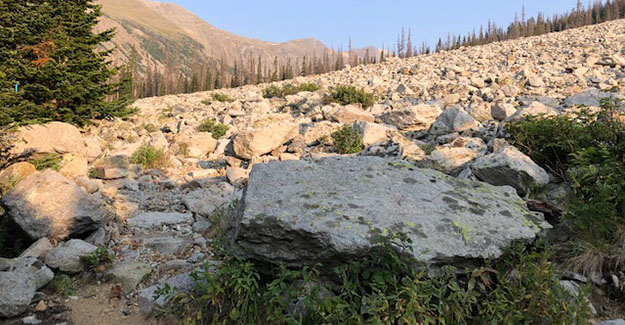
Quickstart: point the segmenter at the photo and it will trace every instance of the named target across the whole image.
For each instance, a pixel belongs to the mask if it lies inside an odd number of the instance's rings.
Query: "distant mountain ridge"
[[[150,73],[149,69],[156,73],[169,74],[171,80],[181,74],[189,78],[201,66],[220,66],[222,61],[230,71],[237,64],[248,68],[256,74],[258,69],[271,74],[276,57],[279,65],[292,64],[303,61],[305,56],[310,61],[313,57],[318,60],[325,56],[332,56],[338,54],[314,38],[299,39],[281,43],[274,43],[240,36],[217,28],[182,7],[172,3],[165,3],[142,0],[96,0],[102,7],[103,16],[97,30],[116,28],[116,35],[111,44],[105,46],[110,49],[115,48],[111,60],[116,64],[124,64],[135,61],[137,73],[143,75]],[[353,52],[364,57],[365,49]],[[379,51],[369,54],[373,57],[379,55]],[[260,60],[261,68],[257,67]]]

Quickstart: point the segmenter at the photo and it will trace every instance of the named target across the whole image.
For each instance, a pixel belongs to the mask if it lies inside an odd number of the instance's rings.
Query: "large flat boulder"
[[[112,211],[108,208],[104,202],[89,194],[85,190],[55,171],[49,170],[32,174],[3,196],[2,201],[8,209],[8,214],[21,229],[34,240],[45,237],[53,239],[63,239],[73,235],[79,235],[88,233],[97,229],[100,223],[113,215]]]
[[[232,244],[241,255],[261,262],[280,263],[293,267],[322,263],[326,266],[335,265],[348,258],[366,255],[382,236],[390,236],[396,233],[404,233],[413,240],[414,258],[427,264],[443,264],[502,255],[502,249],[515,240],[532,240],[542,228],[550,227],[542,217],[529,211],[524,202],[511,186],[497,187],[485,183],[456,179],[434,170],[420,169],[401,161],[391,161],[376,157],[332,157],[315,162],[295,161],[254,165],[240,211],[232,218],[229,236]]]
[[[16,138],[14,142],[14,146],[11,150],[14,155],[58,153],[61,154],[69,153],[86,154],[86,147],[79,130],[72,125],[60,122],[52,122],[42,125],[31,125],[22,127],[18,130]]]

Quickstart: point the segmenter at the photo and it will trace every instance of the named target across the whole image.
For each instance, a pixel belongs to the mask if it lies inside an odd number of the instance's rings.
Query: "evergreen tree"
[[[117,93],[119,85],[108,82],[119,70],[107,67],[107,57],[111,51],[97,51],[96,47],[101,43],[111,40],[113,36],[113,29],[94,34],[93,29],[101,15],[100,6],[94,4],[93,0],[1,0],[0,5],[0,108],[0,126],[42,122],[54,120],[70,122],[79,125],[85,124],[90,118],[106,118],[128,114],[126,98],[110,103],[105,102],[106,96]],[[16,93],[15,84],[20,84]]]

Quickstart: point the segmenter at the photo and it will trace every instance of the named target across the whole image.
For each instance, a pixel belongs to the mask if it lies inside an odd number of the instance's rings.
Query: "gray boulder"
[[[600,106],[600,99],[607,96],[601,94],[600,90],[595,88],[591,88],[584,91],[580,92],[565,99],[564,104],[568,107],[580,105],[589,106],[589,107],[596,106]]]
[[[28,307],[35,294],[36,288],[35,283],[26,276],[18,272],[0,272],[0,317],[14,317],[24,312]]]
[[[260,262],[283,263],[294,268],[321,263],[329,268],[349,258],[367,255],[380,237],[404,232],[413,241],[414,257],[425,264],[441,264],[470,261],[475,258],[499,257],[512,240],[532,240],[543,227],[549,227],[542,217],[530,212],[512,187],[497,187],[484,183],[457,179],[433,170],[421,169],[402,161],[391,161],[376,157],[332,157],[315,162],[295,161],[254,165],[240,211],[232,218],[229,234],[230,242],[239,254]]]
[[[75,273],[80,272],[84,269],[84,265],[82,259],[87,256],[96,251],[97,247],[78,239],[73,239],[60,245],[47,253],[44,260],[47,265],[55,269],[58,269],[63,272]]]
[[[25,257],[29,256],[37,258],[41,257],[53,248],[52,244],[48,238],[44,237],[31,244],[31,246],[21,253],[19,257]]]
[[[419,104],[421,105],[413,106],[388,112],[381,115],[380,118],[384,123],[394,126],[401,130],[420,130],[429,128],[430,126],[443,111],[436,105]]]
[[[46,265],[36,258],[31,256],[16,259],[12,268],[11,271],[16,272],[22,275],[28,279],[32,282],[36,289],[42,288],[53,279],[54,275],[51,269],[46,266]]]
[[[186,292],[191,290],[194,285],[194,281],[191,275],[191,271],[187,273],[183,273],[161,281],[156,284],[139,291],[138,296],[138,303],[141,311],[146,314],[153,314],[158,312],[158,309],[164,307],[167,302],[172,298],[165,295],[156,296],[156,291],[164,287],[168,286],[178,292]]]
[[[473,172],[477,178],[483,181],[497,186],[508,185],[514,187],[520,195],[524,196],[529,190],[532,184],[543,186],[549,183],[549,176],[546,171],[535,163],[527,156],[512,146],[505,146],[504,148],[491,154],[478,158],[471,167]]]
[[[126,260],[115,264],[112,268],[107,271],[107,275],[109,275],[121,282],[122,288],[125,293],[129,293],[136,288],[136,287],[145,277],[151,273],[152,269],[149,264],[133,260]]]
[[[525,118],[529,116],[535,116],[544,117],[557,116],[556,111],[552,108],[545,105],[537,101],[533,101],[529,106],[521,108],[515,113],[506,119],[512,121],[519,120]]]
[[[63,239],[72,235],[85,234],[98,228],[101,222],[110,218],[113,214],[111,210],[106,207],[104,202],[89,194],[85,190],[55,171],[49,169],[31,175],[2,197],[2,201],[8,209],[9,215],[20,228],[34,240],[45,237],[53,239]]]
[[[207,217],[211,215],[214,211],[216,209],[224,206],[236,199],[235,188],[228,183],[223,182],[208,188],[200,188],[185,195],[182,200],[183,204],[187,207],[188,210],[198,215]]]
[[[442,135],[457,132],[461,132],[469,130],[479,130],[482,125],[461,107],[454,107],[444,111],[430,127],[429,133],[435,135]]]

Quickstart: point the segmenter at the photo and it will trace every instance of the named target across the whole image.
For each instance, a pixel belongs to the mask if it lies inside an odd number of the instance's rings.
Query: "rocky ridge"
[[[280,85],[314,82],[322,89],[268,100],[261,95],[267,84],[215,91],[235,99],[231,102],[214,101],[210,92],[142,99],[133,104],[139,112],[127,121],[109,121],[81,130],[61,122],[19,129],[13,150],[14,155],[60,155],[60,170],[38,171],[23,161],[0,172],[0,187],[8,215],[35,242],[22,257],[0,260],[0,283],[10,283],[17,295],[0,289],[0,316],[14,317],[28,310],[32,315],[34,305],[54,298],[35,295],[51,278],[50,272],[76,273],[85,270],[80,258],[91,255],[98,247],[107,247],[117,258],[108,275],[122,284],[124,293],[149,314],[165,301],[152,298],[156,288],[164,283],[178,283],[180,288],[189,288],[189,272],[208,262],[219,264],[213,257],[212,239],[215,232],[225,232],[222,209],[242,199],[240,220],[247,230],[233,234],[234,240],[256,252],[260,260],[272,262],[289,260],[300,266],[304,258],[324,261],[323,248],[330,247],[336,256],[361,250],[365,234],[341,237],[329,230],[331,223],[348,217],[347,224],[366,226],[376,216],[357,215],[363,199],[381,189],[389,191],[381,198],[415,206],[411,180],[425,188],[428,176],[488,188],[492,196],[483,196],[483,200],[508,197],[517,207],[510,220],[502,220],[501,231],[469,224],[478,213],[502,216],[490,207],[463,206],[474,197],[453,198],[427,205],[429,211],[457,208],[469,210],[462,220],[449,220],[447,228],[437,228],[434,221],[406,218],[404,228],[422,221],[422,230],[413,232],[418,241],[434,235],[452,244],[448,247],[427,243],[436,256],[452,247],[466,249],[470,258],[494,255],[514,238],[502,229],[518,229],[522,239],[531,240],[540,232],[536,227],[549,228],[540,217],[524,223],[530,211],[518,205],[535,183],[560,191],[559,181],[505,141],[503,127],[507,121],[540,115],[573,114],[583,105],[595,109],[604,97],[625,98],[625,20],[621,20],[569,31],[406,59],[389,59],[383,64],[358,66],[335,72],[276,83]],[[311,235],[321,250],[300,249],[297,257],[268,253],[284,251],[284,239],[266,234],[263,222],[279,216],[262,212],[282,200],[307,194],[306,179],[330,186],[338,171],[351,165],[353,179],[335,192],[345,194],[367,179],[367,170],[356,171],[361,165],[377,172],[406,164],[413,170],[392,172],[402,179],[381,177],[380,186],[362,190],[364,197],[330,198],[330,193],[309,204],[308,213],[315,213],[323,205],[342,204],[343,214],[320,217],[326,224],[296,218],[304,203],[282,208],[288,218],[277,223],[283,236]],[[366,148],[356,157],[337,159],[330,135],[347,123],[361,132]],[[323,100],[332,87],[351,84],[377,96],[374,106],[364,109],[355,105],[328,104]],[[148,144],[167,153],[166,168],[146,170],[128,159],[139,147]],[[218,139],[196,129],[208,117],[230,127],[224,136]],[[469,226],[475,231],[495,231],[491,236],[463,236]],[[489,239],[481,251],[471,251],[470,241]],[[394,222],[377,224],[380,233],[392,228]],[[297,168],[308,166],[315,172],[297,173]],[[28,264],[27,255],[38,261]],[[259,217],[262,222],[244,222]],[[346,250],[337,249],[346,242]]]

